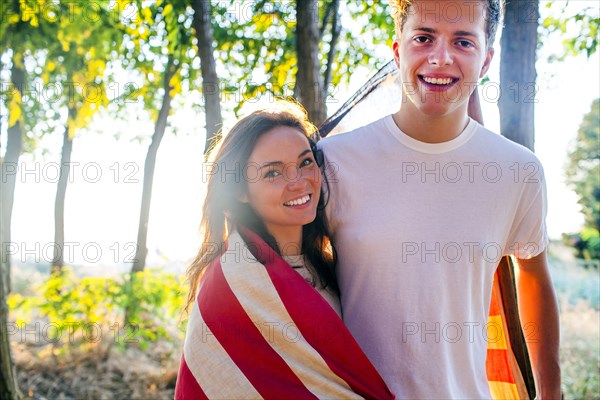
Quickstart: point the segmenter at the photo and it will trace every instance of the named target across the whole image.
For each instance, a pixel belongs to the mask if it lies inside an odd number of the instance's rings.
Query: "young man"
[[[499,338],[487,321],[494,272],[502,256],[512,254],[517,257],[519,307],[540,399],[560,398],[560,372],[558,358],[558,311],[544,253],[547,242],[545,223],[546,207],[544,173],[538,160],[529,150],[485,129],[467,116],[468,99],[480,78],[486,73],[494,52],[492,47],[500,13],[500,0],[461,1],[397,0],[392,2],[398,31],[392,48],[404,84],[400,111],[366,126],[321,142],[330,172],[331,194],[327,212],[339,258],[338,272],[344,321],[398,399],[472,399],[491,398],[486,376],[486,355],[488,344]]]

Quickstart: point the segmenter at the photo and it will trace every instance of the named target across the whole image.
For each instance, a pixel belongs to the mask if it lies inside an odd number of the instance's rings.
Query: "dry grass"
[[[12,338],[13,354],[17,367],[21,390],[31,399],[172,399],[182,347],[181,336],[174,332],[168,340],[162,340],[152,344],[145,352],[135,345],[120,349],[110,341],[110,334],[103,336],[103,341],[65,349],[51,344],[22,340],[16,335]],[[561,313],[561,362],[565,399],[600,399],[600,277],[597,271],[585,270],[576,266],[570,250],[554,242],[550,249],[550,261],[553,280],[559,296]]]
[[[594,309],[586,302],[582,301],[575,305],[571,305],[565,297],[561,303],[561,361],[563,388],[565,399],[600,399],[600,312]]]
[[[600,399],[600,277],[597,270],[587,270],[578,265],[573,255],[573,250],[564,246],[560,243],[553,242],[549,249],[552,278],[558,294],[560,307],[561,339],[561,346],[560,351],[562,375],[562,387],[566,399]]]
[[[151,350],[143,351],[134,345],[124,349],[117,349],[109,340],[105,341],[71,349],[67,352],[62,348],[47,344],[41,345],[31,342],[13,342],[13,354],[17,368],[17,374],[21,389],[27,398],[55,400],[87,399],[172,399],[173,397],[179,361],[180,346],[165,340],[160,341],[152,346]]]

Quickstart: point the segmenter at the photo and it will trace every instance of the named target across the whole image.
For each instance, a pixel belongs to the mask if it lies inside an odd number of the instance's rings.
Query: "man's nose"
[[[437,66],[452,65],[453,61],[451,50],[448,43],[443,42],[439,41],[434,47],[429,57],[429,63]]]

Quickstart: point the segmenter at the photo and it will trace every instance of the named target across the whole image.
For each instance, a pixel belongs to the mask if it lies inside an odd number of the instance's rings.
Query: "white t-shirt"
[[[494,334],[486,329],[494,273],[501,256],[511,254],[524,259],[539,254],[547,244],[545,224],[546,204],[544,175],[540,162],[529,150],[487,130],[472,119],[458,138],[442,143],[430,144],[417,141],[400,131],[390,115],[365,127],[321,141],[330,183],[331,196],[326,211],[338,257],[338,273],[344,322],[398,399],[490,398],[485,365],[488,335]]]

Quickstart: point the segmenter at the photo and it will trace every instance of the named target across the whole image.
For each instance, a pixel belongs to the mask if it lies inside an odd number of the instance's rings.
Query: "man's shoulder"
[[[493,152],[496,156],[515,161],[529,161],[539,163],[537,156],[528,148],[480,125],[477,126],[476,136],[478,139],[477,146],[488,149]]]
[[[319,141],[318,146],[327,152],[330,148],[351,147],[361,147],[368,143],[373,141],[375,135],[381,134],[387,132],[386,123],[386,119],[390,119],[390,115],[346,132],[336,134],[332,136],[329,136]]]

